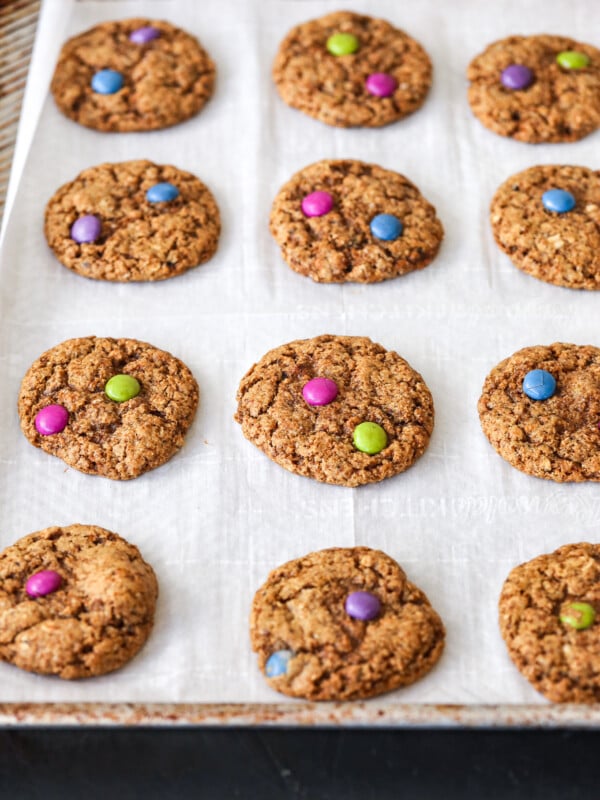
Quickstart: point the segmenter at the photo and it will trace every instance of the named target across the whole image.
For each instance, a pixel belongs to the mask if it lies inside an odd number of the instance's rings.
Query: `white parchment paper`
[[[123,670],[102,678],[72,683],[32,675],[0,663],[0,701],[281,701],[262,681],[248,642],[247,621],[253,593],[274,566],[318,548],[361,544],[386,550],[428,595],[447,626],[447,648],[437,668],[418,684],[387,696],[388,702],[543,702],[510,663],[497,629],[497,599],[504,577],[515,564],[568,542],[600,539],[600,495],[597,485],[561,485],[521,475],[494,453],[479,428],[476,404],[485,375],[497,362],[523,346],[561,341],[600,345],[599,295],[551,287],[519,272],[495,246],[488,223],[489,202],[496,187],[512,173],[537,163],[572,163],[598,168],[599,133],[575,144],[532,146],[497,137],[472,117],[466,99],[465,66],[487,43],[513,33],[564,33],[588,42],[597,32],[597,0],[537,0],[478,3],[473,0],[342,3],[346,8],[385,17],[421,41],[434,61],[434,86],[423,108],[404,121],[379,130],[337,130],[284,106],[270,79],[270,66],[280,40],[291,26],[341,7],[330,0],[224,0],[153,2],[54,2],[46,3],[46,15],[70,36],[102,20],[144,15],[167,19],[197,35],[218,65],[216,94],[198,118],[166,131],[141,134],[101,134],[83,128],[61,116],[50,97],[45,104],[6,231],[0,284],[0,547],[48,525],[86,522],[106,526],[138,545],[157,572],[161,589],[155,631],[141,654]],[[285,472],[246,441],[232,418],[238,380],[265,351],[289,340],[327,333],[366,335],[399,353],[424,375],[436,403],[436,426],[429,450],[411,470],[393,479],[355,490],[318,484]],[[135,337],[172,352],[189,364],[201,387],[201,408],[182,451],[168,464],[134,481],[120,483],[81,474],[29,445],[19,430],[15,403],[23,374],[38,355],[66,338],[88,335]],[[143,157],[193,171],[212,189],[220,207],[224,227],[218,253],[209,263],[176,279],[153,285],[114,285],[80,279],[57,263],[43,237],[44,206],[56,188],[92,164]],[[284,264],[267,228],[271,201],[283,182],[301,167],[328,156],[357,158],[405,173],[435,205],[447,233],[440,254],[427,270],[374,286],[324,286],[295,274]],[[48,81],[61,42],[45,42]]]

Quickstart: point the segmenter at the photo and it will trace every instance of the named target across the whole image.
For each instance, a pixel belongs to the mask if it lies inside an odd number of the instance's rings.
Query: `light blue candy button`
[[[286,673],[287,671],[288,664],[293,655],[292,651],[288,650],[281,650],[273,653],[266,662],[265,669],[266,676],[270,678],[277,677]]]

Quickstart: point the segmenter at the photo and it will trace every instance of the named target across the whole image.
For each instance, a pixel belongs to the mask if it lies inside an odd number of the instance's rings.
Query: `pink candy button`
[[[337,385],[333,380],[325,378],[318,377],[311,380],[304,385],[302,392],[305,401],[312,406],[321,406],[329,404],[337,397],[338,391]]]
[[[382,97],[389,97],[394,93],[398,85],[396,79],[391,75],[384,73],[374,73],[369,75],[366,81],[366,88],[369,93],[375,96]]]
[[[37,432],[45,436],[62,432],[68,423],[69,416],[68,412],[63,406],[56,404],[51,404],[41,409],[36,416],[34,422]]]
[[[332,210],[334,203],[333,197],[327,192],[321,191],[317,191],[303,197],[301,208],[306,217],[317,217],[322,216],[328,213]]]
[[[44,570],[30,576],[26,583],[26,592],[31,597],[40,597],[54,592],[58,589],[62,582],[62,576],[53,570]]]

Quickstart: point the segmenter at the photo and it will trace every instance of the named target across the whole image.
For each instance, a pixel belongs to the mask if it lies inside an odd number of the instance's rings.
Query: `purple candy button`
[[[337,385],[333,380],[326,378],[316,377],[305,384],[302,390],[303,398],[310,406],[321,406],[329,404],[337,397],[338,391]]]
[[[524,65],[518,64],[511,64],[502,71],[501,76],[501,82],[505,88],[513,90],[521,90],[530,86],[533,81],[533,73],[531,69]]]
[[[394,93],[398,85],[396,79],[391,75],[384,73],[374,73],[369,75],[366,81],[366,90],[372,95],[380,97],[389,97]]]
[[[41,409],[36,416],[34,422],[37,432],[45,436],[62,432],[68,423],[69,416],[68,412],[63,406],[56,404],[51,404]]]
[[[140,45],[145,44],[159,37],[160,35],[160,31],[154,27],[150,26],[144,26],[134,30],[130,35],[129,38],[132,43]]]
[[[78,243],[93,243],[99,238],[101,230],[101,222],[99,218],[94,215],[85,215],[76,219],[71,228],[71,238]]]
[[[316,191],[304,197],[301,205],[303,213],[308,217],[315,217],[322,216],[328,213],[332,210],[334,203],[333,197],[328,192],[320,191]]]
[[[359,620],[368,621],[374,619],[379,613],[381,606],[379,598],[369,592],[357,591],[349,594],[346,599],[345,604],[346,613],[351,617]]]
[[[25,587],[27,594],[31,597],[40,597],[54,592],[58,589],[62,582],[62,576],[53,570],[44,570],[30,576],[26,583]]]

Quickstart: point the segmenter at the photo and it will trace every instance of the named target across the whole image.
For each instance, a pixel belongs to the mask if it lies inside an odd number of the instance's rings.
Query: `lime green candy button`
[[[587,603],[579,602],[574,602],[565,607],[563,612],[560,615],[560,622],[578,630],[588,629],[594,622],[596,615],[594,607]]]
[[[137,396],[141,389],[139,382],[133,376],[125,374],[118,374],[109,379],[105,386],[105,393],[110,399],[116,402],[124,402]]]
[[[585,54],[578,51],[562,51],[557,55],[556,60],[561,67],[568,69],[579,69],[587,67],[590,62],[590,58]]]
[[[336,33],[329,37],[326,44],[327,50],[333,55],[337,56],[348,55],[356,52],[359,47],[359,41],[357,37],[351,34],[345,33]]]
[[[372,422],[363,422],[355,427],[353,434],[353,441],[356,448],[361,451],[372,455],[380,452],[387,444],[387,435],[384,429],[376,423]]]

